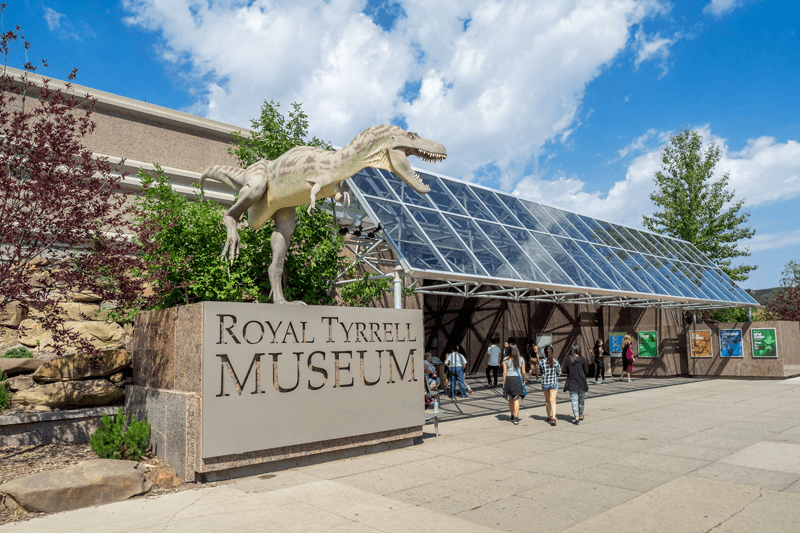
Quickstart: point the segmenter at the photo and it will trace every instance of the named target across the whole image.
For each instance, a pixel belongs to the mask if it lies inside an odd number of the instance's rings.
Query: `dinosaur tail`
[[[206,179],[212,179],[225,184],[237,192],[244,186],[245,182],[244,176],[245,170],[237,167],[220,165],[216,165],[208,168],[204,171],[200,179],[200,183],[201,189]]]

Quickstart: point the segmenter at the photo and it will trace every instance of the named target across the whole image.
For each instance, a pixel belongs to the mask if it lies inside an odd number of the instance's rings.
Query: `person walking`
[[[584,419],[584,413],[585,395],[588,390],[587,376],[588,372],[588,364],[586,359],[582,356],[579,344],[573,344],[570,351],[570,356],[565,360],[564,371],[567,375],[564,390],[570,394],[571,401],[574,418],[573,423],[577,425]]]
[[[510,413],[510,419],[515,425],[519,425],[519,412],[521,399],[526,396],[526,390],[524,386],[524,359],[520,356],[520,352],[514,343],[514,339],[510,338],[506,344],[506,348],[502,362],[503,372],[503,396],[508,401]]]
[[[631,382],[631,376],[633,363],[634,359],[634,355],[631,346],[631,338],[629,335],[625,335],[622,346],[621,355],[623,359],[623,367],[625,372],[627,372],[627,382]],[[619,379],[619,381],[623,381],[623,376],[621,372]]]
[[[595,369],[595,379],[594,383],[597,384],[601,383],[606,384],[607,382],[605,378],[605,368],[604,359],[605,351],[602,339],[597,339],[593,349]]]
[[[553,356],[553,350],[552,345],[548,345],[544,349],[545,358],[540,361],[539,368],[542,378],[542,389],[545,397],[546,403],[547,420],[552,426],[556,426],[556,398],[558,390],[558,377],[561,372],[561,365]]]
[[[527,345],[527,349],[529,356],[529,373],[532,378],[535,373],[535,379],[531,381],[538,384],[539,380],[539,369],[538,367],[540,359],[539,358],[539,348],[535,343],[529,342]]]
[[[499,337],[495,335],[491,340],[492,344],[487,349],[488,358],[486,370],[486,376],[489,388],[493,388],[497,387],[498,381],[498,374],[500,363],[501,350],[498,345],[499,341]],[[491,374],[493,374],[494,381],[492,384]]]
[[[451,398],[455,397],[455,387],[457,380],[459,391],[459,395],[465,399],[467,396],[467,388],[464,377],[464,368],[467,363],[466,358],[461,352],[460,346],[456,345],[453,350],[447,356],[445,360],[445,364],[448,368],[448,372],[450,376],[450,391],[449,395]]]

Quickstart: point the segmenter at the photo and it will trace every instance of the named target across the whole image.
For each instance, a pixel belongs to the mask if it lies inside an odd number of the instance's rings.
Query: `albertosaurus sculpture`
[[[238,220],[247,209],[249,228],[259,230],[271,218],[275,220],[276,228],[271,237],[272,259],[268,272],[274,303],[294,303],[286,301],[282,288],[282,278],[284,263],[296,222],[296,207],[310,202],[308,213],[314,207],[317,199],[332,197],[349,205],[349,194],[340,184],[365,167],[384,169],[394,173],[419,193],[428,193],[430,189],[419,178],[410,165],[407,156],[412,155],[424,160],[436,162],[446,158],[446,151],[443,145],[393,125],[380,125],[363,130],[345,147],[336,151],[327,151],[319,148],[304,146],[295,147],[274,160],[262,159],[244,169],[228,166],[212,166],[205,170],[200,179],[200,186],[207,179],[217,180],[239,192],[238,201],[224,214],[223,221],[228,234],[221,256],[233,262],[239,254]]]

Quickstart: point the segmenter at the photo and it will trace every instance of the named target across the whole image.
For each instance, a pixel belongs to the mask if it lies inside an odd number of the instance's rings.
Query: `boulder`
[[[100,310],[100,305],[92,303],[64,302],[57,304],[58,314],[64,319],[68,321],[103,321],[107,313],[98,313]],[[31,309],[29,313],[30,317],[35,319],[41,316],[42,312],[38,310]]]
[[[69,321],[64,323],[66,328],[77,333],[91,342],[93,346],[101,349],[121,346],[124,335],[124,330],[119,324],[96,321]],[[37,346],[44,347],[52,343],[52,336],[40,324],[30,318],[21,322],[20,328],[25,328],[19,339],[19,343],[31,347]]]
[[[94,380],[57,382],[37,386],[15,393],[12,400],[14,405],[22,405],[41,406],[62,409],[109,405],[121,402],[124,398],[124,391],[105,379]]]
[[[8,349],[15,348],[13,347],[23,346],[18,342],[19,338],[19,331],[14,328],[4,327],[0,326],[0,354]]]
[[[71,299],[75,302],[93,303],[103,301],[101,296],[89,291],[83,291],[81,292],[73,292],[71,295]]]
[[[29,389],[35,386],[35,383],[31,375],[20,375],[7,379],[6,382],[12,392],[16,392]]]
[[[176,488],[183,484],[174,472],[160,467],[155,474],[153,481],[156,486],[160,488]]]
[[[18,327],[21,322],[27,318],[27,310],[20,303],[15,301],[8,304],[0,309],[0,326]]]
[[[29,374],[34,372],[47,360],[38,358],[4,358],[0,357],[0,370],[7,376],[13,376],[21,374]]]
[[[153,484],[145,478],[145,471],[138,462],[106,459],[96,459],[82,462],[74,466],[58,470],[52,470],[15,479],[0,485],[0,493],[8,496],[27,511],[52,513],[121,501],[148,492]]]
[[[118,383],[122,382],[125,378],[125,376],[123,372],[117,372],[117,373],[110,375],[108,379],[113,383]]]
[[[42,382],[68,381],[103,377],[114,374],[131,365],[131,358],[130,353],[124,350],[107,350],[102,352],[102,357],[94,360],[84,354],[77,354],[54,359],[40,366],[32,377],[37,381]]]

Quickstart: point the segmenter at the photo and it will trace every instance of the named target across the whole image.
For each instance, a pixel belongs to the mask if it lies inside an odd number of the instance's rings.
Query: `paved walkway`
[[[422,445],[222,483],[194,490],[63,513],[0,527],[3,532],[166,532],[327,531],[346,532],[509,531],[561,532],[780,533],[800,530],[800,380],[766,381],[668,379],[592,386],[584,423],[577,427],[569,422],[567,395],[560,393],[558,427],[545,423],[541,392],[533,391],[523,403],[522,424],[510,424],[500,392],[471,382],[476,393],[456,403],[446,399],[440,439],[427,435]]]

